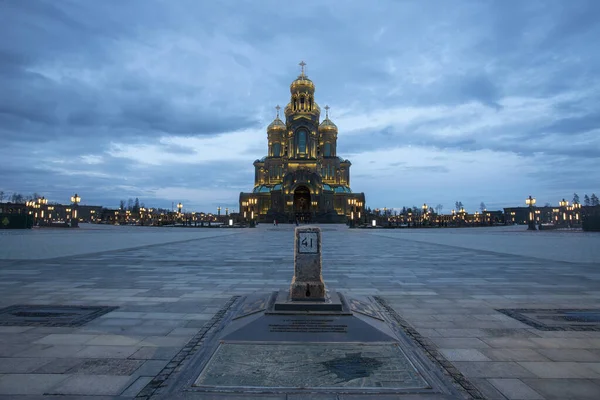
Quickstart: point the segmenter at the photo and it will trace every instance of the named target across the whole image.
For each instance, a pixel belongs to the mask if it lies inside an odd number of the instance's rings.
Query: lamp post
[[[534,197],[533,199],[531,195],[526,199],[526,203],[529,207],[529,219],[528,230],[536,230],[535,226],[534,213],[534,204],[536,203],[536,199]]]
[[[35,217],[33,213],[29,208],[35,208],[35,202],[33,201],[27,201],[26,204],[27,210],[27,214],[25,215],[32,215],[32,225],[35,225]],[[27,225],[27,222],[26,223]]]
[[[45,217],[45,212],[44,208],[45,208],[48,202],[48,200],[44,197],[40,197],[42,198],[38,198],[37,201],[38,205],[37,208],[41,208],[39,217],[41,218],[43,224],[44,222],[45,224],[46,215]]]
[[[454,209],[453,208],[451,212],[452,218],[452,222],[453,226],[455,224],[456,214],[456,210]]]
[[[580,216],[581,204],[579,203],[574,203],[573,206],[575,218],[575,223],[578,224],[580,223]]]
[[[567,221],[567,217],[566,213],[569,203],[563,198],[560,202],[559,200],[559,205],[562,209],[562,219],[563,223],[566,223]]]
[[[426,215],[428,208],[427,204],[425,202],[422,207],[423,211],[422,220],[422,224],[424,227],[426,220]]]
[[[78,204],[80,203],[81,199],[76,193],[74,196],[71,196],[71,202],[73,206],[72,216],[71,221],[71,227],[78,227]]]

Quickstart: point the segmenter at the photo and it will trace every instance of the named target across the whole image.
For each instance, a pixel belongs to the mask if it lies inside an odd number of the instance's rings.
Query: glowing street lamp
[[[426,219],[426,215],[428,208],[427,204],[425,202],[422,207],[423,212],[422,215],[422,220],[424,226]]]
[[[534,197],[533,199],[531,195],[527,198],[526,199],[526,203],[529,207],[529,219],[528,230],[536,230],[535,226],[534,213],[534,204],[536,203],[536,199]]]
[[[71,223],[71,227],[78,227],[78,205],[81,201],[81,198],[76,194],[73,196],[71,196],[71,202],[73,206],[72,211]]]

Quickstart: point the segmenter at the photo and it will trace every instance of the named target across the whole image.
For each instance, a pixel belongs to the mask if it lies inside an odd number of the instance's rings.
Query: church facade
[[[274,220],[285,222],[298,220],[309,222],[358,222],[364,219],[365,193],[354,193],[350,187],[350,161],[338,156],[337,151],[338,128],[329,118],[329,106],[325,107],[325,118],[321,121],[321,110],[315,99],[315,86],[305,73],[305,63],[301,62],[301,74],[290,85],[290,101],[284,109],[284,121],[280,117],[280,107],[276,106],[277,112],[276,118],[267,128],[268,152],[266,156],[254,162],[254,187],[252,192],[240,193],[240,213],[245,220],[250,221],[270,222]]]

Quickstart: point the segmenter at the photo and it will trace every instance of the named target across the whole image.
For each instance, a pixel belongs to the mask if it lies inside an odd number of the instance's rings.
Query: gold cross
[[[328,112],[330,108],[327,104],[324,108],[325,108],[326,112],[326,119],[328,119]]]
[[[277,111],[277,118],[279,118],[279,111],[281,107],[278,105],[275,107]]]
[[[299,64],[301,67],[301,75],[305,75],[304,66],[305,68],[306,63],[303,61],[302,60]]]

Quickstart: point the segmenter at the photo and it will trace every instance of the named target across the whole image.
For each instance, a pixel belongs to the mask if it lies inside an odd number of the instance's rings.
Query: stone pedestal
[[[294,275],[290,289],[290,301],[325,301],[326,295],[325,286],[322,275],[321,233],[320,228],[314,227],[297,227],[295,230]]]

